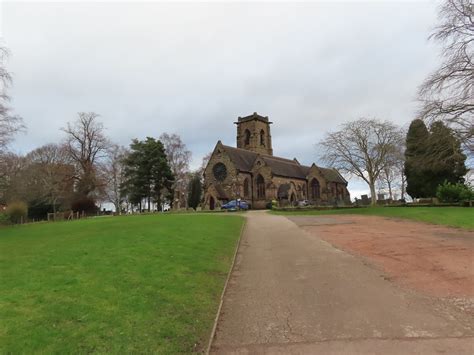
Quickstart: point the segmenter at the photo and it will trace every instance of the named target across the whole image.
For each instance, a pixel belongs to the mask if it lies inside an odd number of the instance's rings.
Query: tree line
[[[193,199],[200,203],[201,195],[201,181],[198,177],[199,189],[195,188],[195,174],[190,171],[189,165],[191,153],[178,135],[164,133],[157,139],[148,136],[143,140],[134,139],[128,148],[115,144],[106,136],[104,127],[99,119],[99,115],[93,112],[80,112],[76,120],[67,124],[62,130],[64,136],[62,142],[47,144],[36,149],[23,156],[8,152],[6,143],[1,153],[0,203],[5,205],[20,201],[28,207],[29,218],[43,219],[49,212],[66,211],[70,210],[88,214],[97,213],[100,203],[109,202],[113,204],[116,212],[159,210],[164,203],[174,207],[188,207],[188,186],[193,183]],[[10,125],[21,124],[21,119],[2,116],[2,122]],[[13,137],[13,133],[24,127],[9,129],[7,135],[2,133],[5,142],[10,142]],[[198,207],[193,201],[192,207]]]
[[[469,170],[466,166],[466,160],[474,157],[474,7],[469,0],[447,0],[441,5],[439,13],[439,22],[430,37],[442,44],[442,63],[420,86],[417,98],[421,106],[416,118],[412,121],[407,132],[388,121],[372,118],[362,118],[342,125],[340,130],[327,133],[319,145],[322,150],[322,160],[350,176],[354,176],[366,182],[370,189],[372,205],[376,203],[376,191],[387,191],[391,200],[394,196],[392,188],[397,187],[401,200],[405,200],[405,192],[413,198],[438,197],[443,200],[453,202],[465,199],[474,199],[473,187],[465,182],[465,177]]]

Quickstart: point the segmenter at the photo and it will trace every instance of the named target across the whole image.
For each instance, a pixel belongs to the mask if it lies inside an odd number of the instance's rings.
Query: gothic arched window
[[[257,180],[256,178],[257,192],[257,198],[262,199],[266,198],[265,197],[265,182],[263,177],[261,176],[263,175],[258,175]]]
[[[243,193],[245,198],[248,198],[250,193],[248,192],[250,192],[249,185],[249,179],[247,178],[245,178],[243,186]]]
[[[320,197],[320,186],[319,181],[315,178],[312,179],[310,187],[311,187],[311,197],[314,199],[319,199]]]
[[[263,129],[260,132],[260,144],[261,146],[265,146],[265,133]]]
[[[244,143],[246,146],[250,144],[250,138],[251,134],[249,130],[247,129],[246,128],[244,135]]]

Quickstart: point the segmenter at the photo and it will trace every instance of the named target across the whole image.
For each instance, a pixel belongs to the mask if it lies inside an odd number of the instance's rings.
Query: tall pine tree
[[[150,211],[151,203],[154,202],[160,204],[162,195],[164,189],[171,191],[174,178],[169,165],[163,144],[160,141],[148,136],[145,141],[133,140],[130,146],[130,153],[124,161],[124,169],[125,181],[123,185],[123,189],[132,202],[137,202],[141,205],[142,200],[146,200],[148,207],[148,211]]]
[[[405,163],[404,170],[407,184],[406,191],[412,198],[429,197],[428,189],[426,187],[429,180],[430,172],[424,167],[423,162],[426,156],[427,144],[429,137],[429,132],[424,122],[420,119],[416,119],[411,122],[408,130],[406,138]]]

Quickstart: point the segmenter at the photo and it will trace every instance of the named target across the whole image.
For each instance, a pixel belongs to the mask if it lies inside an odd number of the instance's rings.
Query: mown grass
[[[371,215],[387,217],[409,219],[424,222],[468,229],[474,229],[474,208],[462,207],[368,207],[366,208],[340,209],[326,210],[321,211],[313,210],[278,211],[272,211],[272,213],[287,215],[290,214],[309,215],[351,214],[366,215]]]
[[[37,224],[0,229],[0,353],[187,353],[204,349],[211,330],[223,287],[243,221],[241,216],[201,215],[155,215],[99,218],[70,222]]]

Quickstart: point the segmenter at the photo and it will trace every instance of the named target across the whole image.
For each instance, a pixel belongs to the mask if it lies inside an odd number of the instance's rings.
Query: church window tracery
[[[220,163],[216,163],[213,168],[213,172],[215,179],[222,182],[223,181],[224,181],[227,176],[227,169],[224,163],[218,162]]]
[[[263,177],[259,174],[256,180],[257,190],[257,198],[262,199],[266,198],[265,197],[265,182]]]
[[[316,178],[312,178],[314,179],[311,182],[311,197],[314,199],[319,199],[320,197],[320,186],[319,182]]]

